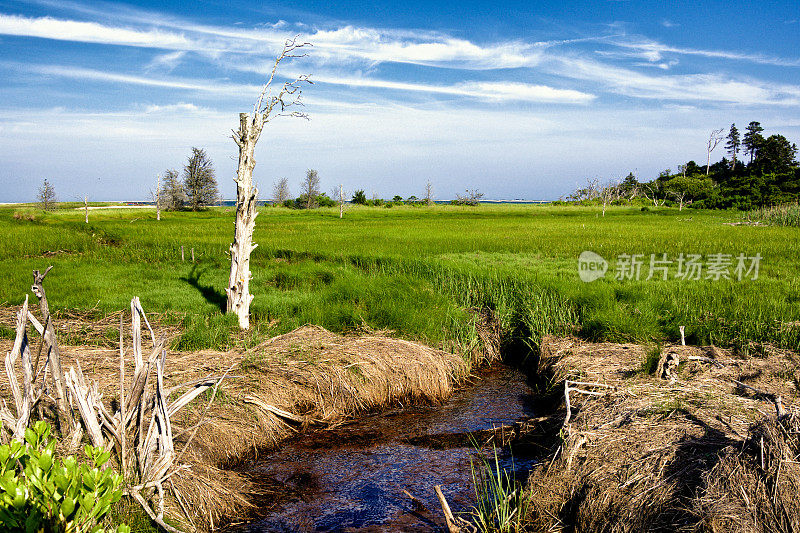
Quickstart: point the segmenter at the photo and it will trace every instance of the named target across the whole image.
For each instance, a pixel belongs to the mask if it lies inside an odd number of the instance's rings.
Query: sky
[[[205,149],[214,162],[221,195],[233,200],[238,149],[231,136],[240,112],[250,112],[287,37],[311,43],[305,56],[281,62],[272,90],[302,74],[314,83],[302,86],[303,110],[310,118],[275,117],[267,124],[256,149],[255,178],[265,199],[270,197],[273,183],[286,176],[294,195],[307,168],[317,169],[324,192],[342,184],[347,192],[363,188],[369,197],[422,196],[429,180],[438,200],[448,200],[467,189],[478,189],[488,199],[556,200],[591,179],[614,180],[633,172],[644,181],[691,159],[704,165],[709,132],[736,123],[741,131],[752,120],[760,121],[767,135],[777,133],[800,143],[800,1],[577,0],[570,2],[403,1],[139,2],[26,1],[0,0],[0,202],[33,201],[44,178],[52,183],[60,200],[145,200],[156,187],[156,176],[171,168],[181,169],[194,146]],[[722,145],[711,155],[715,161],[725,155]]]

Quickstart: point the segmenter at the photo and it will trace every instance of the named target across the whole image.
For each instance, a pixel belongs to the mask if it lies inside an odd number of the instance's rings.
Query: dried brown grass
[[[418,403],[436,403],[449,396],[455,386],[469,376],[470,365],[463,357],[378,333],[359,336],[340,336],[319,327],[307,326],[269,340],[245,352],[171,352],[166,359],[165,384],[167,388],[231,371],[220,387],[215,401],[207,408],[209,396],[202,396],[173,419],[177,453],[181,453],[190,435],[197,429],[197,434],[180,461],[192,466],[171,476],[168,488],[179,494],[168,502],[175,516],[182,508],[188,511],[191,527],[204,531],[242,518],[250,514],[252,501],[269,498],[245,475],[234,468],[311,425],[334,427],[363,412]],[[97,381],[106,405],[114,405],[119,394],[119,352],[113,349],[62,346],[63,367],[69,368],[79,359],[88,379]],[[0,373],[0,395],[8,397],[9,388],[4,373]],[[133,376],[133,362],[127,360],[126,380]],[[0,349],[8,350],[12,341],[0,341]],[[173,401],[182,390],[172,394]]]
[[[538,531],[792,531],[798,528],[795,502],[800,475],[798,468],[797,426],[794,418],[775,422],[775,408],[750,390],[736,385],[734,379],[764,391],[781,395],[790,404],[798,399],[796,356],[788,352],[775,352],[764,358],[735,359],[730,352],[713,347],[704,348],[669,346],[663,351],[677,353],[683,363],[674,384],[643,372],[648,350],[644,346],[584,343],[575,339],[548,339],[543,344],[541,365],[557,383],[565,379],[608,384],[614,389],[582,387],[603,393],[600,397],[571,392],[572,421],[561,429],[549,461],[532,471],[528,485],[530,530]],[[763,434],[767,457],[764,470],[752,455]],[[704,362],[687,360],[690,356],[715,359],[721,367]]]

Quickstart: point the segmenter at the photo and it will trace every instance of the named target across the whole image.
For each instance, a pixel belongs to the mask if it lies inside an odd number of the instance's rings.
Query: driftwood
[[[214,389],[207,411],[214,399],[221,383],[233,367],[222,376],[212,376],[166,389],[164,385],[164,370],[166,363],[165,339],[156,337],[138,298],[134,297],[131,302],[132,357],[134,364],[134,374],[129,387],[125,388],[125,365],[126,351],[123,339],[123,317],[120,317],[120,357],[118,410],[112,413],[102,401],[97,381],[86,379],[79,361],[65,373],[61,367],[60,352],[43,284],[51,266],[42,274],[35,270],[33,290],[39,299],[44,325],[29,310],[27,296],[17,318],[16,335],[12,350],[6,355],[5,366],[13,398],[15,414],[3,401],[0,405],[0,440],[7,442],[9,438],[22,438],[38,402],[45,396],[55,406],[59,422],[57,429],[75,449],[79,445],[85,431],[93,445],[115,450],[126,485],[123,492],[137,501],[160,527],[171,532],[181,531],[164,522],[164,485],[175,472],[191,467],[178,463],[195,434],[186,443],[180,454],[176,456],[170,418],[206,390]],[[42,336],[36,358],[32,359],[27,334],[28,321]],[[143,353],[141,330],[143,321],[150,334],[152,347],[146,359]],[[46,396],[48,367],[56,394],[55,398]],[[192,522],[174,485],[170,483],[170,487],[187,519]],[[188,389],[173,402],[169,402],[170,393]],[[47,352],[46,363],[39,368],[40,356],[43,351]],[[21,385],[17,375],[18,360],[21,364]],[[155,500],[152,507],[148,500]]]
[[[65,381],[65,375],[61,365],[60,351],[53,324],[50,316],[49,305],[43,283],[45,278],[53,267],[49,266],[42,274],[38,269],[33,271],[34,282],[31,289],[39,300],[40,310],[47,328],[42,328],[43,343],[47,346],[48,354],[48,362],[55,386],[56,396],[55,401],[62,432],[68,431],[76,435],[78,431],[72,410],[67,408]]]
[[[442,491],[440,485],[435,485],[434,488],[437,496],[445,516],[446,525],[449,533],[461,533],[461,527],[457,526],[456,520]]]

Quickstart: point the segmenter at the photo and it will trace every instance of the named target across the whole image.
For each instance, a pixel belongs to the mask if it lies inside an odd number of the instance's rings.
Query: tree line
[[[783,135],[775,134],[765,137],[761,133],[765,130],[758,121],[749,122],[742,136],[735,124],[731,124],[726,135],[723,128],[712,131],[706,144],[707,156],[706,164],[702,166],[693,161],[678,165],[677,172],[667,169],[651,180],[642,182],[631,172],[623,179],[603,183],[598,179],[590,179],[564,200],[571,202],[596,202],[604,205],[626,203],[638,198],[657,206],[669,203],[681,208],[689,206],[696,208],[749,210],[758,207],[786,204],[800,201],[800,166],[796,160],[798,148]],[[724,142],[725,156],[711,164],[711,154]]]

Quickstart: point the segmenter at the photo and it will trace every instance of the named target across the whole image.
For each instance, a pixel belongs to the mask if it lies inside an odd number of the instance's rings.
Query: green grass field
[[[131,297],[139,296],[146,311],[175,312],[185,327],[178,346],[185,349],[249,344],[311,322],[341,333],[367,327],[393,330],[398,335],[448,349],[467,348],[476,342],[474,309],[491,308],[500,320],[509,350],[535,346],[542,333],[575,333],[588,339],[658,343],[679,339],[678,325],[686,325],[687,343],[712,343],[749,349],[762,343],[800,349],[800,242],[796,228],[725,225],[743,219],[739,212],[613,207],[602,218],[599,207],[504,205],[483,205],[476,208],[452,206],[375,208],[353,207],[339,220],[338,209],[295,211],[282,208],[262,208],[257,222],[252,267],[253,329],[245,339],[237,333],[234,319],[221,315],[229,266],[227,251],[233,235],[233,208],[217,208],[201,213],[166,213],[156,222],[154,210],[92,210],[88,226],[81,210],[62,210],[50,213],[19,207],[0,208],[0,305],[19,306],[30,288],[32,270],[55,265],[45,284],[52,307],[112,312],[127,308]],[[678,254],[730,254],[761,255],[759,279],[687,281],[671,278],[646,280],[650,253],[675,259]],[[604,279],[590,283],[579,281],[577,259],[583,250],[593,250],[612,263]],[[641,280],[614,280],[614,263],[619,254],[644,254]],[[196,263],[189,261],[191,247],[195,249]],[[185,248],[186,261],[181,263],[180,246]]]

